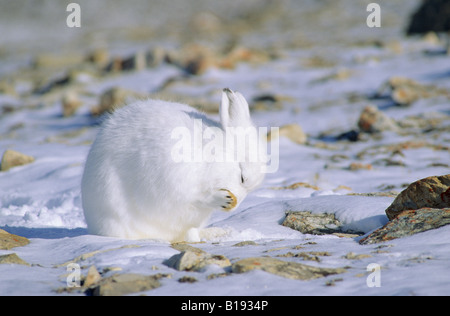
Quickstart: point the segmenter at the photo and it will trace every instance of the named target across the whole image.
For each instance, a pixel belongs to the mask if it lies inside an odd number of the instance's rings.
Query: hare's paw
[[[237,199],[235,195],[230,191],[226,189],[218,189],[214,191],[203,201],[203,203],[202,204],[214,209],[218,209],[224,211],[229,211],[236,207],[237,203]]]
[[[237,199],[235,195],[230,191],[226,189],[221,189],[217,192],[216,196],[219,203],[220,208],[224,211],[229,211],[236,207],[237,203]]]
[[[195,207],[212,209],[225,211],[229,211],[236,207],[238,203],[236,196],[232,192],[227,189],[216,189],[200,199],[195,202],[194,205]]]

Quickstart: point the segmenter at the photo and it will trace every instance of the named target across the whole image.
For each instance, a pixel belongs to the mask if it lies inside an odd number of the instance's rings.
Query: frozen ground
[[[144,293],[148,295],[450,295],[450,226],[381,244],[360,246],[357,238],[342,238],[332,235],[319,236],[303,234],[280,225],[287,210],[306,210],[316,213],[333,213],[350,229],[367,233],[385,224],[387,220],[384,211],[393,200],[394,196],[350,195],[348,193],[368,193],[399,192],[408,184],[425,176],[449,174],[450,154],[450,105],[448,97],[442,95],[423,98],[406,107],[395,106],[387,99],[370,100],[371,96],[392,76],[404,76],[434,87],[450,90],[450,59],[446,55],[426,54],[427,49],[437,50],[440,46],[420,39],[406,39],[398,35],[400,26],[392,21],[395,16],[389,9],[395,5],[402,7],[402,1],[393,1],[386,9],[387,25],[366,42],[347,39],[343,31],[338,32],[343,41],[315,43],[301,47],[285,46],[278,58],[258,65],[242,63],[232,70],[210,68],[204,74],[177,82],[170,87],[171,92],[195,96],[206,94],[219,103],[219,92],[224,86],[240,91],[249,99],[265,94],[284,96],[281,108],[252,111],[258,126],[280,126],[290,123],[298,123],[309,136],[307,144],[299,145],[282,138],[279,147],[280,156],[279,171],[268,176],[262,186],[254,192],[232,213],[214,213],[209,226],[222,228],[228,233],[194,245],[210,253],[224,255],[233,262],[248,257],[269,255],[273,257],[295,251],[294,247],[301,246],[303,251],[325,251],[332,255],[320,257],[320,263],[298,258],[277,258],[323,267],[348,267],[347,273],[308,281],[291,280],[260,271],[208,279],[209,274],[225,272],[222,268],[211,266],[200,272],[179,272],[162,263],[178,251],[165,242],[149,240],[134,241],[88,235],[81,206],[80,185],[83,164],[98,126],[98,121],[89,115],[90,108],[97,103],[99,94],[109,87],[118,86],[141,92],[154,91],[170,78],[181,75],[181,69],[165,63],[157,67],[103,78],[90,78],[82,83],[84,103],[75,116],[62,118],[60,99],[38,97],[27,94],[32,84],[21,77],[16,95],[0,94],[0,109],[7,105],[15,110],[0,115],[0,150],[13,149],[36,157],[35,163],[0,173],[0,229],[30,238],[30,245],[6,251],[0,249],[0,255],[14,252],[32,266],[0,264],[0,295],[74,295],[82,293],[56,293],[56,289],[66,286],[67,269],[63,264],[83,254],[100,251],[79,262],[84,276],[93,264],[107,276],[114,273],[110,268],[120,268],[121,273],[129,272],[147,274],[170,273],[173,277],[161,279],[162,286]],[[385,131],[378,136],[364,135],[361,141],[336,140],[335,136],[357,128],[358,116],[368,103],[377,105],[386,115],[399,121],[409,117],[437,119],[437,128],[411,128],[407,134]],[[27,56],[21,43],[21,53],[14,57],[11,46],[3,50],[5,60],[0,69],[5,79]],[[366,267],[373,262],[381,266],[381,287],[368,287]],[[397,155],[381,150],[382,146],[422,141],[423,146],[407,146]],[[276,189],[299,182],[311,185],[294,189]],[[196,283],[181,283],[177,280],[186,275],[197,278]],[[237,242],[254,240],[256,244],[236,248]],[[332,62],[317,66],[310,64],[318,58]],[[366,13],[363,9],[361,33],[369,32],[364,25]],[[306,7],[315,12],[317,3],[308,0]],[[349,168],[354,162],[371,168]],[[345,8],[350,8],[346,1],[335,1]],[[350,259],[344,256],[352,252],[360,256]],[[351,28],[355,33],[359,26],[353,20]],[[325,17],[333,11],[323,9]]]

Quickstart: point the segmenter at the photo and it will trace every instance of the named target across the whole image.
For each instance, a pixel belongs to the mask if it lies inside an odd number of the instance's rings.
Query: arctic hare
[[[86,163],[82,181],[82,203],[89,232],[93,234],[133,239],[149,238],[166,240],[171,242],[182,241],[198,241],[200,228],[204,227],[213,210],[229,211],[237,207],[250,191],[254,189],[263,181],[266,161],[264,144],[257,134],[245,132],[250,128],[256,130],[250,118],[248,103],[242,95],[227,88],[223,90],[220,108],[220,123],[213,121],[200,112],[187,105],[156,100],[139,101],[117,110],[105,120],[90,151]],[[248,140],[245,144],[245,159],[219,159],[227,156],[237,158],[234,154],[241,149],[237,146],[229,146],[228,140],[244,136]],[[196,156],[190,150],[194,151],[207,146],[217,155],[215,159],[188,159]],[[194,136],[183,139],[194,144],[186,146],[185,142],[180,143],[179,135],[175,131],[187,131]],[[176,157],[184,147],[187,152],[183,161]],[[198,131],[208,133],[198,141]],[[251,145],[257,143],[257,148]]]

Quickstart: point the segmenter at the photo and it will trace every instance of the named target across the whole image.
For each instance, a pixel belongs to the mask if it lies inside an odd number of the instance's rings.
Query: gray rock
[[[209,265],[217,265],[221,267],[227,267],[231,265],[230,261],[226,257],[222,255],[214,255],[203,251],[199,252],[199,251],[186,250],[169,258],[169,259],[164,262],[166,265],[177,270],[182,271],[200,271],[204,268]]]
[[[87,291],[94,296],[118,296],[141,292],[146,291],[157,288],[162,285],[158,280],[164,276],[160,274],[154,275],[145,275],[129,273],[127,274],[117,274],[103,279],[97,284]]]
[[[336,274],[345,273],[347,269],[341,268],[325,268],[315,267],[294,262],[290,262],[268,257],[254,257],[240,260],[232,265],[232,272],[237,273],[244,273],[256,269],[290,279],[303,280],[309,280]]]
[[[336,219],[334,214],[320,213],[322,214],[313,214],[307,211],[290,211],[286,213],[286,217],[282,224],[282,225],[299,231],[305,234],[311,234],[320,235],[337,233],[343,231],[340,229],[341,223]]]
[[[442,226],[450,224],[450,208],[435,209],[431,208],[423,208],[416,210],[407,210],[400,213],[392,220],[382,227],[376,230],[358,242],[363,245],[384,242],[398,238],[412,235],[429,230],[438,228]]]

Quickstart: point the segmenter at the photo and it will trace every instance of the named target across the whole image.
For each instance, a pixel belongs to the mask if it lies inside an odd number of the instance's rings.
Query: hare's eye
[[[243,184],[245,180],[244,179],[243,175],[241,173],[241,183]]]

